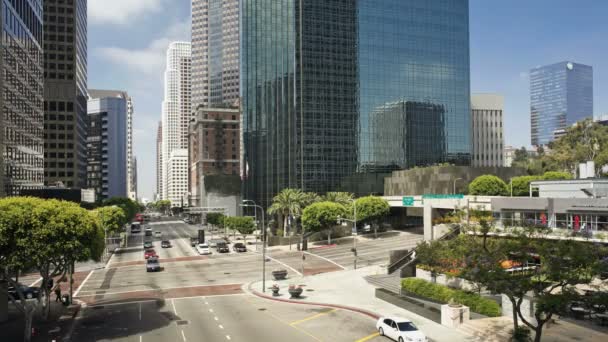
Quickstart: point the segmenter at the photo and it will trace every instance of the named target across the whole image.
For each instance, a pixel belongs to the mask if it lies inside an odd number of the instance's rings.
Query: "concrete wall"
[[[422,279],[430,282],[456,289],[460,289],[468,291],[476,291],[477,287],[472,283],[466,280],[460,278],[454,277],[448,277],[442,274],[436,274],[438,275],[433,279],[431,272],[416,267],[416,278]]]
[[[384,196],[391,196],[415,195],[428,194],[450,194],[453,192],[454,180],[461,178],[456,184],[456,193],[467,193],[468,184],[478,176],[489,174],[495,175],[508,182],[512,178],[518,176],[526,175],[526,170],[519,168],[481,167],[451,166],[435,166],[437,167],[419,168],[393,172],[390,177],[385,178],[384,187]]]

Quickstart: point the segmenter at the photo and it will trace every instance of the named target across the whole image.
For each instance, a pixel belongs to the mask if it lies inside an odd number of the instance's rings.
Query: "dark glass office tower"
[[[68,188],[85,188],[87,177],[87,150],[86,146],[87,112],[87,0],[66,1],[62,0],[43,0],[44,8],[44,82],[45,169],[45,185],[52,186],[60,182]]]
[[[457,0],[445,2],[412,0],[330,0],[292,1],[244,0],[242,11],[242,87],[244,122],[244,158],[245,196],[268,204],[274,194],[288,186],[321,193],[337,189],[344,178],[359,172],[384,172],[416,166],[447,162],[462,165],[470,165],[470,110],[468,0]]]
[[[41,188],[44,182],[43,157],[44,150],[43,129],[43,58],[42,41],[43,29],[42,25],[43,15],[42,0],[1,0],[0,23],[2,30],[0,64],[1,74],[0,89],[0,197],[19,195],[21,190]]]

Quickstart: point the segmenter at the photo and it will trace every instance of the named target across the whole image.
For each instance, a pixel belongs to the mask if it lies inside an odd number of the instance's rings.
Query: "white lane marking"
[[[89,274],[87,276],[74,293],[73,296],[73,297],[77,297],[79,293],[82,288],[92,275],[95,271],[96,270],[91,270]]]
[[[29,285],[29,287],[33,287],[37,284],[42,281],[43,278],[41,277],[39,278],[35,281]]]
[[[139,290],[135,290],[118,292],[107,292],[103,294],[105,295],[119,294],[128,293],[146,291],[155,291],[166,290],[186,288],[206,287],[217,286],[240,286],[243,284],[228,283],[230,284],[205,284],[197,285],[182,287],[160,288],[147,288]],[[85,292],[96,292],[100,290],[98,289],[93,289],[95,290],[82,291]],[[193,298],[191,297],[181,297],[184,298]],[[228,295],[223,295],[226,296]]]
[[[139,337],[139,341],[142,342],[143,337],[142,336],[141,334]]]
[[[218,317],[214,317],[214,320],[219,321]]]
[[[112,256],[111,254],[110,258],[106,264],[104,268],[107,269],[109,268],[109,266],[111,263],[113,259],[116,254],[117,253],[112,253]]]
[[[209,312],[212,313],[213,313],[213,309],[209,309]]]
[[[223,330],[224,329],[223,324],[222,326],[220,323],[219,328]]]
[[[231,337],[228,335],[226,335],[227,340],[231,340]]]
[[[305,254],[318,257],[335,265],[343,269],[344,270],[346,270],[346,267],[343,266],[327,258],[314,254],[306,252],[303,253]]]
[[[139,304],[139,319],[141,322],[142,318],[142,306],[140,302]]]
[[[176,316],[178,316],[178,313],[176,309],[174,300],[170,301],[172,302],[172,305]]]
[[[185,330],[181,330],[181,334],[184,341],[186,341],[186,337],[184,331]]]
[[[302,273],[298,271],[292,267],[282,262],[267,255],[266,257],[269,259],[274,261],[282,265],[287,268],[288,268],[297,274],[301,276],[302,276]]]

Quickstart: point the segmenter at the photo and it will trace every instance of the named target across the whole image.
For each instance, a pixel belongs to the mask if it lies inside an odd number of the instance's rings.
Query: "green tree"
[[[469,186],[469,195],[496,196],[505,196],[509,195],[509,189],[506,183],[501,179],[495,176],[491,175],[483,175],[478,177],[471,182]]]
[[[156,209],[160,212],[166,215],[168,215],[167,214],[171,207],[171,201],[167,200],[160,200],[155,203],[155,205]]]
[[[373,196],[364,197],[358,198],[355,202],[357,214],[357,222],[365,223],[374,222],[379,220],[389,214],[390,210],[390,206],[388,202],[381,197]]]
[[[41,288],[44,295],[39,297],[36,301],[27,302],[20,290],[16,299],[9,295],[9,300],[24,314],[25,320],[24,340],[29,341],[31,337],[31,328],[33,315],[36,309],[41,303],[48,309],[49,290],[47,286],[50,279],[66,273],[73,266],[76,261],[85,261],[89,259],[99,259],[101,253],[99,248],[103,243],[100,239],[99,228],[94,217],[88,212],[75,203],[53,200],[45,200],[33,198],[14,197],[0,200],[0,273],[3,281],[18,288],[16,278],[20,271],[37,270],[42,278]],[[3,293],[8,295],[5,288],[0,286]]]
[[[515,177],[511,179],[512,184],[513,196],[521,197],[524,196],[529,196],[530,187],[530,183],[542,179],[538,176],[522,176],[520,177]]]
[[[597,175],[603,167],[608,164],[608,127],[592,121],[590,118],[579,122],[575,125],[567,129],[566,134],[548,145],[552,151],[544,156],[543,161],[549,166],[551,171],[563,171],[572,174],[576,171],[578,164],[594,160],[596,168]]]
[[[224,220],[226,217],[224,214],[220,213],[208,213],[206,217],[207,217],[207,223],[213,226],[218,227],[223,226],[224,224]]]
[[[139,211],[139,204],[135,202],[128,198],[118,197],[107,199],[107,200],[103,202],[103,206],[112,206],[114,205],[120,207],[124,211],[126,218],[127,222],[131,222],[135,217],[135,216]]]
[[[566,172],[552,171],[548,171],[547,173],[546,171],[542,177],[543,180],[568,180],[573,178],[571,174]]]
[[[281,223],[279,229],[286,230],[289,216],[293,216],[297,217],[301,216],[307,197],[301,190],[288,188],[284,189],[273,198],[273,202],[268,211],[269,215],[277,215],[277,221]]]
[[[323,201],[332,202],[340,204],[344,206],[344,207],[348,207],[351,206],[354,199],[354,194],[346,192],[327,192],[323,197]]]
[[[253,233],[255,229],[255,223],[252,217],[245,216],[243,217],[225,217],[224,221],[226,226],[234,232],[239,232],[243,236],[246,242],[246,236]]]
[[[305,229],[311,232],[320,232],[325,230],[329,230],[333,227],[337,225],[337,221],[339,217],[348,217],[348,210],[342,205],[334,202],[317,202],[305,208],[302,215],[302,222]]]
[[[128,223],[125,212],[121,207],[115,206],[104,206],[106,207],[101,207],[91,212],[98,218],[101,229],[107,230],[108,234],[109,235],[121,232],[125,224]]]

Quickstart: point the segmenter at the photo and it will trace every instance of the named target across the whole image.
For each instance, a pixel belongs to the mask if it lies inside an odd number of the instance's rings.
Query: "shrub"
[[[493,175],[484,175],[478,177],[471,182],[469,186],[469,195],[494,196],[506,196],[509,194],[509,190],[507,184],[501,179]]]
[[[571,173],[565,172],[560,172],[550,171],[545,173],[542,177],[543,180],[569,180],[573,178]]]
[[[495,301],[484,298],[476,294],[459,290],[452,289],[446,286],[432,283],[421,279],[413,278],[407,278],[402,280],[402,288],[407,291],[417,295],[445,303],[447,303],[453,298],[455,302],[469,307],[473,312],[490,317],[497,317],[501,316],[501,308]]]

